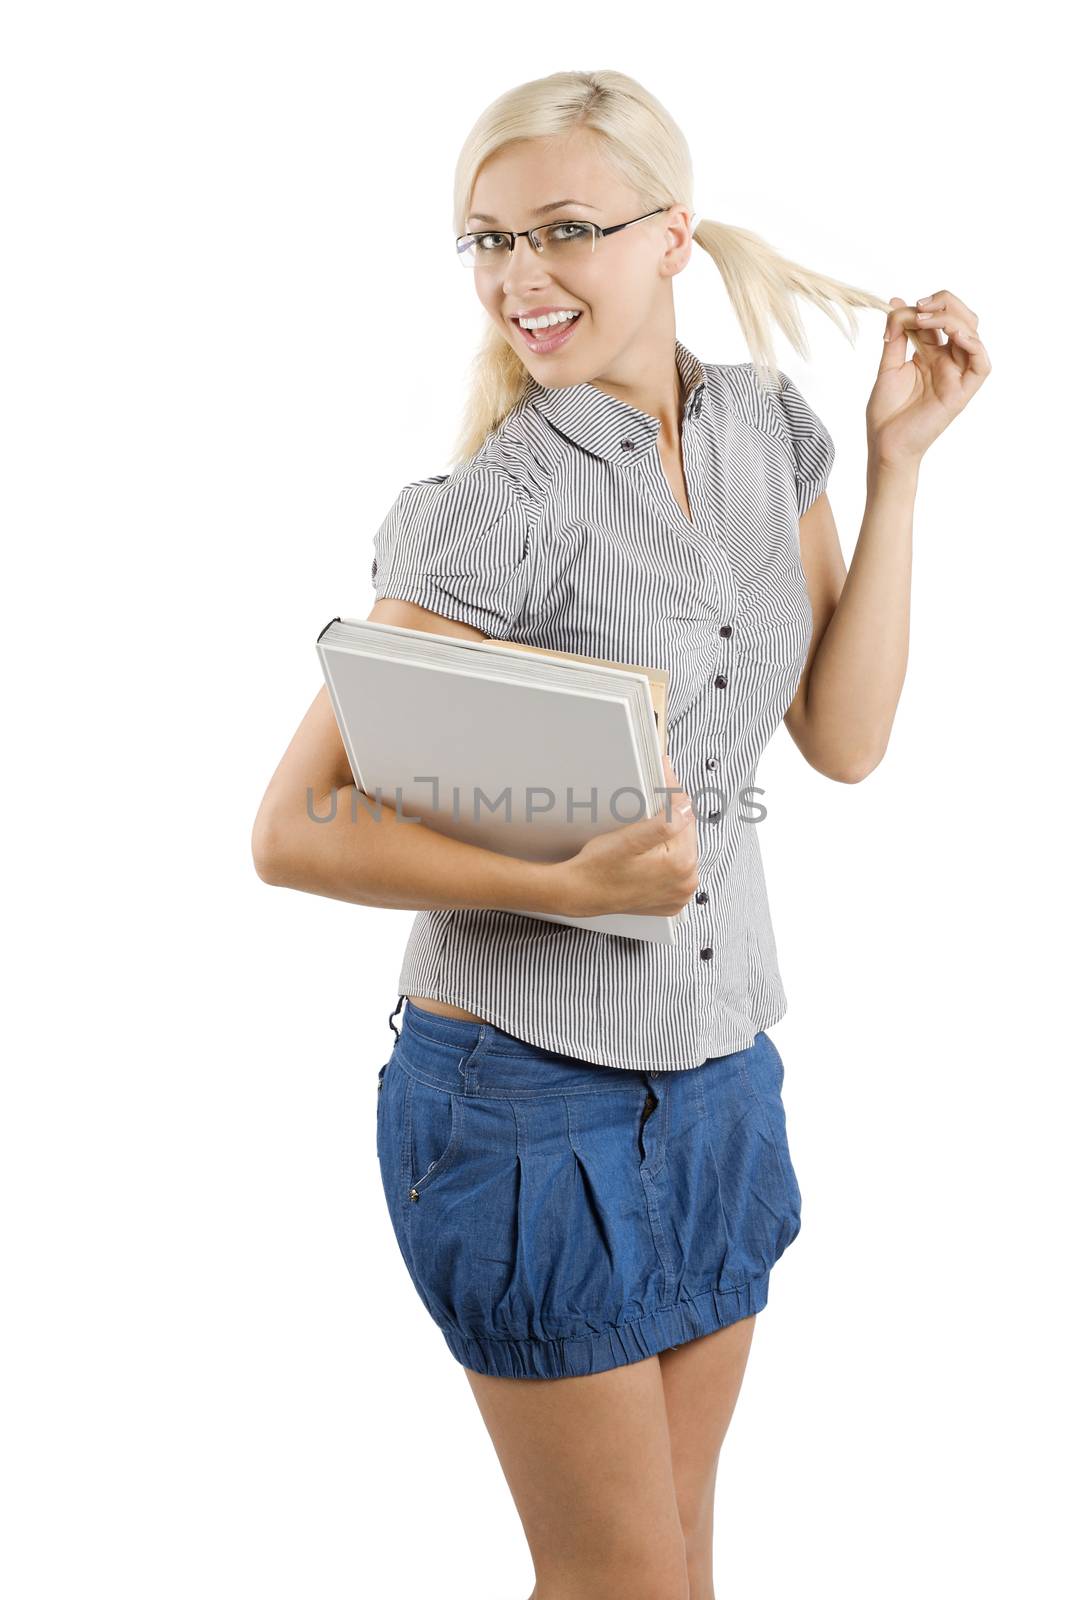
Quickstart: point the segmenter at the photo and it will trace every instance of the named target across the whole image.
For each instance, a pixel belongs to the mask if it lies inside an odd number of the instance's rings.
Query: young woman
[[[599,836],[563,863],[530,864],[395,821],[327,828],[308,820],[304,796],[337,790],[341,823],[354,787],[325,689],[318,694],[271,782],[255,826],[254,857],[265,881],[359,903],[418,909],[400,978],[403,1026],[378,1082],[378,1151],[389,1213],[414,1286],[470,1381],[522,1519],[536,1571],[535,1599],[712,1600],[712,1521],[716,1466],[774,1264],[800,1229],[801,1196],[787,1145],[781,1056],[766,1032],[786,1011],[747,785],[781,720],[815,770],[842,783],[860,781],[883,757],[903,680],[907,646],[912,516],[920,459],[990,372],[973,313],[951,292],[889,303],[783,260],[750,232],[693,217],[688,146],[667,111],[630,77],[566,72],[509,91],[479,118],[460,156],[455,187],[457,248],[489,322],[454,472],[407,483],[375,537],[373,620],[663,667],[669,672],[667,776],[685,802]],[[867,408],[868,504],[848,573],[824,490],[835,452],[828,431],[770,355],[773,319],[802,348],[792,293],[830,310],[870,305],[888,312],[883,355]],[[755,360],[704,364],[676,339],[672,285],[696,241],[719,267]],[[684,914],[673,946],[621,938],[523,915],[543,908],[583,917],[618,911]]]

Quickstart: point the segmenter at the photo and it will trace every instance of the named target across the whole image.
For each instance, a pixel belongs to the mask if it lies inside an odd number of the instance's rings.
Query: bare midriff
[[[424,1010],[443,1016],[482,1023],[487,1023],[488,1020],[462,1008],[433,998],[427,998],[415,996],[407,996],[408,1000]]]

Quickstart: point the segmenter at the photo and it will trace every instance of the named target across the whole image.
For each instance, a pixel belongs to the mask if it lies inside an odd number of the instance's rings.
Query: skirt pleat
[[[688,1071],[628,1072],[541,1050],[493,1026],[438,1016],[407,1003],[402,1031],[378,1077],[377,1152],[389,1216],[412,1284],[457,1361],[479,1373],[524,1377],[586,1375],[650,1356],[764,1309],[770,1270],[800,1230],[801,1196],[788,1147],[780,1054],[763,1031],[745,1048]]]

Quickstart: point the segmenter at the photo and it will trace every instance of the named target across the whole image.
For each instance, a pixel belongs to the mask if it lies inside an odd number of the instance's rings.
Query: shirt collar
[[[532,379],[526,395],[540,415],[575,444],[612,463],[622,465],[637,459],[656,444],[660,426],[659,420],[587,383],[549,389]],[[697,418],[701,412],[706,384],[705,365],[677,339],[675,343],[676,364],[682,381],[684,416]]]

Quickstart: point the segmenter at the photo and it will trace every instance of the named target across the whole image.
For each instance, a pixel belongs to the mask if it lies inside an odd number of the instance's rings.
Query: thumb
[[[882,356],[877,374],[901,367],[906,361],[909,347],[905,327],[901,320],[891,314],[900,308],[905,309],[907,302],[900,297],[894,295],[889,302],[891,309],[887,315]]]
[[[663,754],[663,763],[667,792],[663,795],[661,807],[655,815],[666,822],[672,832],[686,824],[692,812],[691,799],[672,767],[668,754]]]
[[[666,782],[669,788],[681,791],[687,798],[687,792],[674,770],[668,753],[664,753],[662,759]]]

